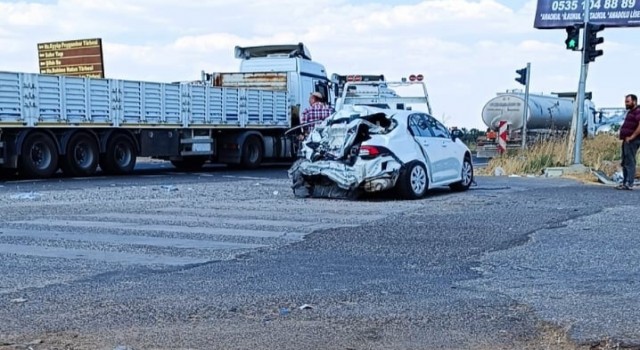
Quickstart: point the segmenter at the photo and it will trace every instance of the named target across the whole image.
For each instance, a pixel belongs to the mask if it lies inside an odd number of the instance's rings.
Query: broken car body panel
[[[313,186],[329,186],[333,184],[347,193],[356,191],[360,189],[371,192],[383,191],[392,188],[395,184],[403,162],[391,153],[376,155],[367,154],[366,143],[372,141],[378,146],[383,146],[387,141],[381,135],[389,135],[395,131],[401,129],[397,120],[388,114],[389,110],[384,110],[368,107],[348,106],[333,115],[315,128],[304,143],[301,151],[303,157],[294,164],[289,172],[289,176],[294,182],[294,192],[301,196],[313,196]],[[306,191],[299,187],[307,187]]]

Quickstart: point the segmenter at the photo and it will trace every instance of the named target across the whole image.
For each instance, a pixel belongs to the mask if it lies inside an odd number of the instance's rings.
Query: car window
[[[450,134],[447,128],[442,124],[434,118],[430,116],[425,116],[428,121],[429,128],[435,137],[446,138],[450,138]]]
[[[419,136],[424,137],[433,137],[429,128],[427,121],[423,115],[418,114],[414,114],[409,116],[409,127],[413,135],[417,137]]]

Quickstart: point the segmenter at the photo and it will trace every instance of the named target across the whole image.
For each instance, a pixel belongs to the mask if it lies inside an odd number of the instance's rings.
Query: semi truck
[[[130,174],[133,170],[138,156],[171,161],[174,166],[183,169],[198,169],[207,161],[247,168],[256,168],[265,160],[284,161],[293,160],[297,154],[295,135],[287,135],[285,131],[299,124],[299,112],[308,106],[308,96],[316,90],[331,100],[330,81],[323,65],[313,60],[307,47],[302,42],[295,45],[278,45],[235,48],[235,57],[241,60],[239,72],[219,73],[202,73],[199,80],[167,83],[114,79],[105,79],[0,71],[0,168],[17,170],[22,176],[33,178],[48,178],[60,170],[68,176],[90,176],[100,168],[105,174]]]

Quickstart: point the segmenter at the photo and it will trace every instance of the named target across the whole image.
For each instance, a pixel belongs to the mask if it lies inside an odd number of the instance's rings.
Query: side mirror
[[[451,132],[452,140],[455,141],[458,139],[462,139],[464,135],[464,134],[461,130],[457,129]]]

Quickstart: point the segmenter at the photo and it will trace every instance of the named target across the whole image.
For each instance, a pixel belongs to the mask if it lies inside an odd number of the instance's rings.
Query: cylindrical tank
[[[570,129],[573,116],[573,100],[571,99],[548,96],[530,94],[528,103],[529,109],[527,124],[527,130],[544,129]],[[524,94],[520,93],[503,93],[487,102],[482,111],[482,119],[487,126],[493,129],[497,129],[500,121],[505,120],[511,129],[521,129],[523,125],[524,99]]]

